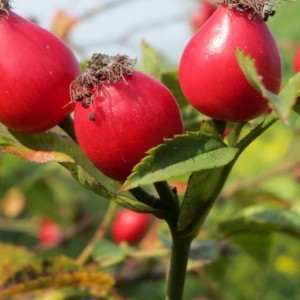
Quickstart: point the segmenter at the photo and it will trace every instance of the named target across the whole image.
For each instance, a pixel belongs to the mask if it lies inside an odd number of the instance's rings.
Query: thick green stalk
[[[182,239],[177,236],[173,236],[173,240],[170,265],[168,277],[167,291],[167,295],[166,300],[182,300],[184,289],[186,274],[188,260],[189,256],[189,252],[192,240],[193,239]]]
[[[189,252],[192,238],[184,239],[177,235],[177,225],[179,213],[179,205],[178,198],[176,194],[166,181],[154,183],[154,186],[159,196],[160,200],[163,204],[167,213],[165,219],[169,226],[171,232],[172,238],[172,244],[170,264],[168,276],[167,289],[167,295],[166,299],[171,300],[181,300],[184,290],[184,286],[186,275],[187,265],[189,256]]]

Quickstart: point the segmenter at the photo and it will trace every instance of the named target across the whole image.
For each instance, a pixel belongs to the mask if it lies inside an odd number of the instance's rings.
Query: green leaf
[[[295,101],[296,97],[296,92],[295,83],[298,79],[291,80],[291,82],[283,89],[279,95],[277,95],[267,90],[264,85],[262,77],[258,73],[253,59],[249,56],[244,53],[241,49],[237,48],[236,51],[236,57],[239,64],[245,76],[250,84],[267,100],[268,100],[270,105],[273,109],[279,118],[283,120],[283,121],[287,121],[291,112],[291,109]]]
[[[185,106],[189,106],[187,101],[181,89],[178,79],[178,72],[177,70],[173,70],[171,71],[170,71],[162,73],[161,78],[162,83],[168,87],[171,91],[175,97],[181,109],[185,107]]]
[[[92,254],[94,259],[95,260],[101,264],[102,268],[104,268],[108,265],[115,264],[115,263],[124,261],[127,256],[127,250],[122,247],[120,247],[115,243],[109,240],[103,239],[102,239],[96,243]]]
[[[221,248],[219,243],[217,240],[213,240],[209,239],[211,240],[196,240],[192,243],[189,256],[191,259],[195,260],[212,261],[218,258],[220,254]]]
[[[135,199],[124,195],[119,194],[114,197],[111,199],[120,205],[126,208],[137,212],[146,213],[156,213],[160,211],[160,210],[154,208]]]
[[[166,85],[168,87],[175,97],[178,104],[180,108],[182,117],[183,119],[184,126],[186,130],[198,130],[199,128],[199,124],[204,118],[204,116],[202,115],[195,109],[190,105],[189,104],[182,92],[178,79],[178,71],[176,70],[166,72],[162,73],[161,78],[162,83]]]
[[[211,208],[223,187],[235,161],[233,160],[224,165],[219,167],[193,173],[189,178],[188,185],[180,210],[178,221],[178,234],[183,238],[192,237],[197,235],[200,227],[204,221]]]
[[[146,73],[155,78],[160,79],[160,64],[159,59],[157,53],[148,43],[143,40],[141,44],[141,52],[142,52],[140,61],[139,68],[142,72]]]
[[[289,116],[290,111],[291,113],[291,108],[293,108],[295,106],[297,98],[298,97],[300,96],[300,72],[299,72],[291,78],[288,82],[282,89],[279,94],[279,98],[280,97],[282,102],[286,105],[289,110],[288,115]]]
[[[295,100],[295,104],[293,108],[296,113],[300,115],[300,72],[298,72],[293,78],[294,84],[295,82],[296,91],[296,95],[297,99]]]
[[[261,265],[266,264],[269,262],[272,243],[272,238],[271,234],[263,233],[251,232],[247,232],[245,233],[237,234],[231,237],[231,241],[232,240],[234,244],[236,244],[242,248],[253,258]]]
[[[244,232],[251,232],[266,233],[275,232],[287,234],[296,238],[300,238],[300,214],[296,211],[292,210],[288,208],[286,209],[270,207],[252,206],[254,207],[249,207],[240,212],[237,216],[229,221],[224,222],[219,225],[220,231],[229,236],[232,235]]]
[[[243,150],[247,148],[251,143],[263,133],[271,126],[276,122],[278,121],[278,119],[271,115],[272,116],[269,116],[261,122],[246,135],[236,144],[236,147],[240,149],[239,155],[240,154],[241,154]]]
[[[114,280],[107,274],[97,271],[87,271],[73,260],[65,257],[56,257],[49,259],[36,259],[32,260],[25,266],[21,268],[10,277],[0,288],[0,299],[6,299],[9,297],[20,295],[26,293],[31,293],[38,290],[52,288],[63,288],[71,286],[82,287],[95,287],[99,288],[103,291],[108,291],[114,284]]]
[[[120,247],[116,245],[117,244],[109,240],[103,239],[102,239],[96,243],[94,249],[93,253],[93,257],[97,260],[100,260],[105,259],[109,257],[116,256],[123,254],[125,254],[124,253]]]
[[[175,138],[165,140],[165,143],[153,148],[149,151],[149,155],[145,158],[134,168],[133,172],[129,177],[120,190],[124,191],[138,186],[145,185],[155,182],[167,180],[173,177],[187,174],[196,171],[214,168],[225,165],[234,159],[238,150],[234,148],[229,147],[219,138],[195,132],[191,132],[186,134],[177,136]]]
[[[200,129],[199,132],[203,134],[213,136],[217,138],[218,139],[220,139],[220,135],[217,131],[212,120],[208,121],[203,120],[200,125]]]
[[[120,185],[118,183],[110,179],[100,172],[86,157],[80,148],[72,139],[53,130],[43,133],[30,135],[12,132],[10,136],[4,128],[0,126],[0,151],[13,154],[25,158],[25,157],[32,162],[38,163],[51,162],[57,162],[69,170],[74,178],[83,186],[93,191],[101,196],[111,198]]]
[[[60,163],[65,162],[74,162],[72,158],[62,153],[54,151],[45,151],[41,150],[33,151],[32,150],[25,147],[14,145],[16,146],[9,146],[1,147],[0,151],[3,153],[16,155],[25,160],[31,162],[39,163],[60,162]]]
[[[75,162],[72,158],[64,153],[55,151],[54,150],[50,151],[42,150],[33,150],[22,145],[16,140],[6,131],[6,133],[4,127],[0,128],[0,152],[8,154],[16,155],[25,160],[31,162],[38,163],[61,162]]]

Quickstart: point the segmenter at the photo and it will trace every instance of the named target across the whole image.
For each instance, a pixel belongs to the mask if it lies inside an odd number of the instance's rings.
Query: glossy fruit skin
[[[205,115],[215,119],[236,122],[248,121],[264,113],[268,108],[268,104],[262,97],[248,82],[242,72],[236,60],[235,50],[238,47],[253,58],[259,74],[263,77],[263,81],[266,87],[275,94],[279,91],[281,82],[281,63],[280,54],[275,39],[264,21],[256,14],[251,21],[247,13],[241,13],[235,10],[231,10],[221,4],[216,11],[192,38],[186,47],[182,55],[179,68],[179,81],[183,92],[188,101],[199,111]]]
[[[0,88],[0,121],[9,128],[15,131],[26,133],[38,133],[49,129],[56,125],[61,121],[74,109],[74,105],[71,103],[69,93],[69,85],[80,72],[80,67],[75,56],[65,44],[51,33],[33,23],[24,19],[10,10],[7,15],[0,15],[0,34],[3,38],[0,41],[0,47],[2,55],[0,57],[0,73],[1,77]]]
[[[300,45],[297,49],[294,60],[294,69],[296,73],[299,72],[300,72]]]
[[[86,155],[95,165],[99,169],[109,177],[118,181],[124,181],[131,172],[134,166],[146,155],[146,151],[162,143],[164,138],[170,138],[183,132],[183,126],[180,112],[176,100],[170,91],[159,81],[149,76],[138,71],[133,71],[132,76],[126,77],[126,81],[123,79],[116,83],[103,83],[97,86],[101,92],[94,96],[92,105],[85,109],[80,102],[76,103],[74,114],[74,125],[75,131],[79,144]],[[88,116],[94,112],[95,121],[91,121]]]
[[[114,220],[112,226],[112,236],[114,241],[118,244],[122,242],[126,242],[129,244],[133,244],[137,242],[144,236],[148,229],[151,221],[151,214],[138,213],[130,210],[122,209],[117,212]]]

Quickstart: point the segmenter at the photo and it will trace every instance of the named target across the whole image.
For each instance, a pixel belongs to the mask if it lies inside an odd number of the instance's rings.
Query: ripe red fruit
[[[294,68],[295,72],[300,72],[300,46],[299,46],[296,52],[294,60]]]
[[[190,22],[192,27],[195,31],[199,29],[210,17],[215,11],[217,7],[215,4],[209,1],[205,0],[200,0],[198,4],[198,6],[197,10],[191,17],[191,18]]]
[[[256,117],[267,111],[268,107],[267,101],[248,83],[237,62],[235,53],[237,46],[254,59],[258,72],[262,77],[266,88],[274,93],[278,93],[281,82],[281,63],[280,54],[275,39],[260,15],[252,13],[251,9],[241,12],[243,6],[230,9],[224,5],[219,5],[216,11],[192,38],[186,47],[182,55],[179,68],[179,79],[182,90],[188,101],[200,112],[214,119],[237,122],[247,121]],[[237,5],[236,1],[231,1]],[[273,14],[272,9],[269,14]]]
[[[13,130],[26,133],[35,133],[47,130],[58,124],[73,110],[74,106],[70,101],[69,90],[69,85],[80,72],[80,67],[75,57],[69,48],[60,40],[52,34],[33,23],[24,19],[10,10],[7,3],[4,9],[0,10],[0,48],[2,54],[0,58],[0,74],[1,78],[0,87],[0,122]]]
[[[56,223],[49,219],[45,218],[41,222],[38,234],[38,237],[42,245],[46,247],[50,247],[54,246],[60,242],[62,237],[62,231],[61,229]]]
[[[133,167],[145,156],[147,150],[162,143],[164,138],[170,138],[183,132],[183,126],[181,116],[176,100],[169,90],[159,81],[138,71],[132,70],[124,65],[129,64],[133,65],[133,61],[124,56],[110,57],[106,55],[96,54],[90,60],[86,73],[79,77],[71,86],[71,91],[73,98],[77,102],[75,107],[74,122],[75,131],[79,144],[89,159],[106,175],[118,181],[124,181],[131,172]]]
[[[149,214],[138,213],[127,209],[123,209],[118,211],[115,217],[114,221],[112,225],[112,237],[116,243],[126,242],[130,244],[138,242],[145,234],[149,227],[151,219],[151,215]]]

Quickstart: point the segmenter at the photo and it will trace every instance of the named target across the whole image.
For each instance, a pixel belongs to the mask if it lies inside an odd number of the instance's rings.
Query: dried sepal
[[[70,94],[72,102],[80,102],[84,108],[88,108],[92,105],[93,101],[93,97],[98,91],[98,85],[106,83],[116,83],[122,80],[126,81],[125,76],[131,76],[134,67],[136,63],[136,59],[132,59],[126,55],[121,55],[111,56],[104,54],[98,53],[94,53],[90,59],[87,63],[86,71],[75,79],[70,86]],[[93,112],[90,116],[90,121],[95,121]]]
[[[8,16],[9,14],[9,9],[11,8],[10,1],[11,0],[0,0],[0,16],[3,15]]]
[[[216,0],[216,3],[220,5],[224,5],[228,7],[230,9],[234,9],[240,12],[248,12],[249,14],[249,19],[253,19],[255,15],[259,15],[264,21],[267,21],[270,16],[274,16],[276,12],[275,7],[281,2],[278,0]]]

